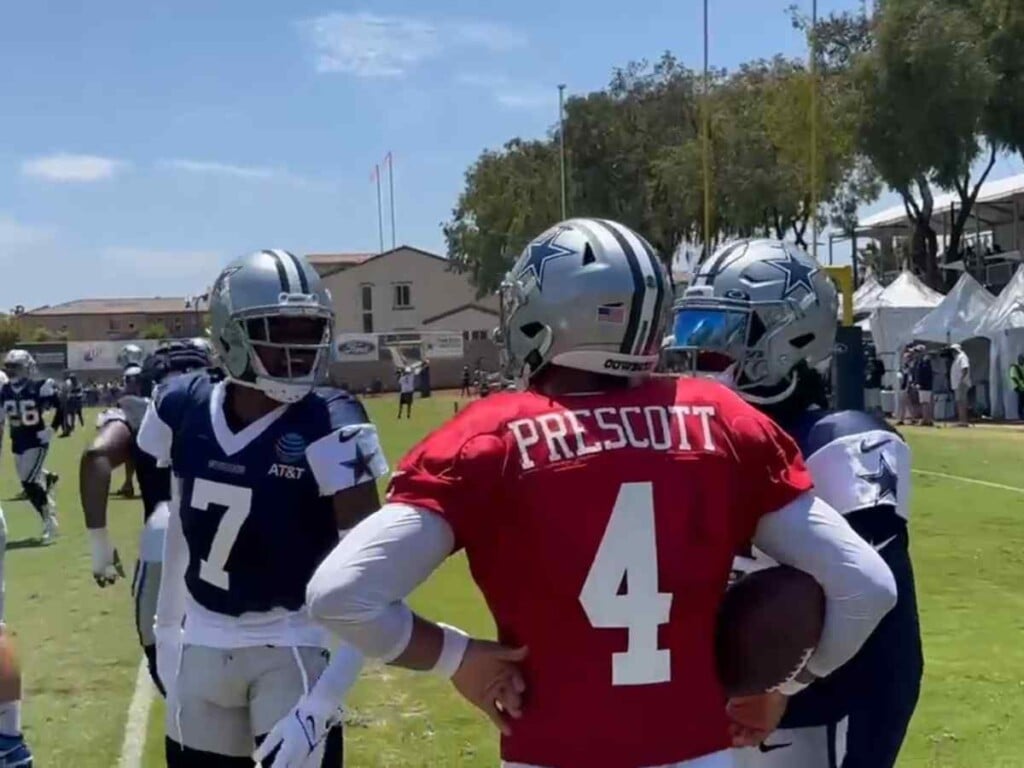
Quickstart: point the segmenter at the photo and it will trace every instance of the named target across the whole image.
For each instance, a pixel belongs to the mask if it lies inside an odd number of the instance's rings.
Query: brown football
[[[716,646],[718,674],[726,694],[731,697],[763,693],[789,678],[807,659],[820,640],[825,614],[825,596],[819,584],[807,573],[785,566],[777,566],[751,573],[737,580],[726,592],[719,613],[716,635]]]

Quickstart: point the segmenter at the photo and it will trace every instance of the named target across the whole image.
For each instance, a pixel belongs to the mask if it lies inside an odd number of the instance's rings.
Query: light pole
[[[703,50],[702,147],[703,189],[704,196],[703,259],[711,258],[711,190],[710,167],[710,103],[709,80],[709,33],[708,0],[704,0],[703,9]]]
[[[563,221],[567,218],[566,164],[565,141],[564,95],[566,84],[558,84],[559,100],[559,123],[560,153],[560,179],[561,201],[561,217]]]
[[[812,17],[810,55],[811,87],[810,102],[811,106],[810,125],[810,132],[811,146],[810,150],[811,164],[810,172],[811,184],[810,196],[811,200],[812,251],[812,255],[817,261],[818,237],[817,208],[818,208],[817,169],[818,154],[817,139],[818,110],[817,106],[818,84],[817,65],[818,61],[817,50],[817,0],[812,0]]]

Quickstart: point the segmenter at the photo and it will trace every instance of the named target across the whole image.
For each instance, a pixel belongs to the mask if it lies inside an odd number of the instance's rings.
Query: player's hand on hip
[[[256,763],[275,768],[319,768],[321,759],[319,747],[324,740],[330,727],[340,721],[341,713],[340,706],[329,710],[312,701],[308,695],[301,698],[294,708],[274,726],[254,752],[252,758]]]
[[[522,701],[526,686],[519,664],[527,655],[527,648],[510,648],[495,642],[473,639],[468,644],[460,666],[451,679],[458,692],[469,702],[484,712],[505,736],[510,733],[509,718],[518,719],[522,714]]]
[[[729,729],[733,747],[754,747],[763,742],[778,726],[785,712],[789,698],[777,692],[768,692],[764,694],[731,698],[727,704],[727,712],[730,722]]]

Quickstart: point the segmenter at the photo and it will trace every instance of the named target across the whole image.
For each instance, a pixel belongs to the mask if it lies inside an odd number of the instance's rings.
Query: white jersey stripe
[[[285,251],[275,248],[272,252],[278,257],[283,265],[287,277],[291,292],[296,293],[300,292],[301,280],[294,261]]]

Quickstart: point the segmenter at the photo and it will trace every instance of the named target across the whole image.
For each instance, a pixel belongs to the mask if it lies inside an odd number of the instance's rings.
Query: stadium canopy
[[[936,307],[914,325],[912,332],[912,340],[943,344],[963,341],[977,335],[976,330],[982,317],[997,299],[988,291],[970,274],[964,273],[955,285]]]
[[[1016,394],[1009,385],[1008,374],[1010,364],[1016,360],[1019,355],[1024,354],[1024,265],[1019,269],[977,323],[974,335],[989,340],[988,371],[988,392],[992,416],[996,418],[1016,417],[1017,411]]]
[[[915,324],[942,302],[942,295],[928,287],[910,271],[904,271],[874,299],[874,308],[870,316],[870,328],[876,352],[887,368],[887,385],[892,385],[894,373],[899,367],[899,356],[903,348],[913,340],[912,331]]]
[[[877,297],[884,291],[884,287],[877,279],[873,273],[869,270],[866,275],[864,280],[854,293],[853,300],[854,316],[869,312],[877,306],[876,301]]]

